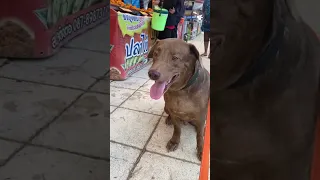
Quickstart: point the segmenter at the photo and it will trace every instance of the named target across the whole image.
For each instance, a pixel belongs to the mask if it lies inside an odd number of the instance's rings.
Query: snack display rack
[[[127,79],[127,77],[143,68],[148,64],[148,60],[147,55],[149,50],[154,40],[155,33],[151,30],[150,26],[152,11],[152,9],[141,9],[134,6],[130,4],[126,4],[120,0],[111,0],[110,13],[110,80],[123,80]]]
[[[149,49],[153,44],[156,40],[157,31],[152,30],[151,25],[152,9],[142,9],[137,7],[130,4],[126,4],[121,0],[111,0],[110,13],[110,80],[124,80],[132,74],[138,71],[143,68],[147,65],[149,61],[147,57]],[[183,31],[182,20],[178,27],[178,38],[183,38],[182,31]]]
[[[0,57],[19,58],[42,58],[50,56],[59,51],[59,48],[67,43],[74,37],[79,35],[105,21],[109,16],[109,0],[36,0],[30,1],[14,0],[4,2],[0,8]]]

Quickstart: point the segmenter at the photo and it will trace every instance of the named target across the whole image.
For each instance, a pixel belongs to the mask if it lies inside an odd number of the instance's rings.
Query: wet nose
[[[148,74],[150,79],[154,80],[158,80],[159,79],[161,74],[157,71],[155,70],[149,70]]]

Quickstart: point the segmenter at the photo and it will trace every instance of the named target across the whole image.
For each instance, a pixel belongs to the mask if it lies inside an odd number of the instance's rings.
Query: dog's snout
[[[158,80],[159,79],[161,74],[157,71],[155,70],[149,70],[148,74],[150,79],[154,80]]]

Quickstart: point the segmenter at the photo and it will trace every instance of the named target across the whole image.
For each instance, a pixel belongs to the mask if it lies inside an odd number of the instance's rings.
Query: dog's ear
[[[156,48],[160,41],[161,40],[156,40],[155,44],[153,45],[149,51],[147,58],[149,58],[147,59],[153,58],[153,54],[155,49]]]
[[[192,44],[189,44],[190,52],[190,54],[196,58],[196,62],[195,60],[196,66],[198,64],[203,67],[202,60],[200,57],[200,54],[196,47]]]
[[[196,47],[192,44],[189,44],[190,54],[194,56],[197,60],[200,60],[200,54]]]

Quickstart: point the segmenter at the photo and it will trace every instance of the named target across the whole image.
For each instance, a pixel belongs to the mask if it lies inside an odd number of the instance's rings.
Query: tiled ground
[[[110,83],[110,121],[111,131],[110,136],[111,142],[111,165],[111,174],[110,178],[114,180],[145,180],[149,179],[160,180],[197,180],[199,175],[199,161],[196,156],[196,148],[195,131],[193,127],[189,125],[184,126],[182,130],[181,143],[179,147],[176,151],[168,153],[166,150],[166,144],[172,135],[173,128],[165,124],[164,121],[166,116],[163,111],[164,105],[163,99],[157,101],[153,100],[149,97],[149,90],[154,81],[148,79],[147,72],[150,65],[136,73],[131,77],[124,81],[114,81]],[[201,35],[196,39],[189,42],[196,45],[200,52],[203,53],[203,36]],[[203,58],[203,64],[209,70],[210,62],[208,58]]]
[[[107,75],[109,68],[109,44],[107,35],[109,24],[105,23],[72,41],[56,55],[44,60],[12,60],[0,59],[0,180],[102,180],[109,179],[109,121],[110,114],[109,109],[109,81]]]
[[[147,69],[141,70],[125,81],[119,82],[110,82],[108,78],[109,62],[109,43],[106,35],[109,24],[105,23],[72,41],[57,54],[47,59],[37,60],[14,60],[0,59],[0,180],[102,180],[109,179],[122,180],[145,180],[149,179],[162,180],[170,179],[177,180],[196,180],[199,172],[199,162],[196,158],[195,147],[195,131],[190,125],[183,128],[182,143],[177,152],[169,153],[165,152],[165,145],[172,132],[172,128],[164,126],[163,101],[150,100],[148,92],[152,82],[146,77]],[[201,41],[193,41],[197,46],[201,47]],[[204,64],[208,67],[209,61],[205,59]],[[111,144],[109,144],[109,135],[111,139]],[[109,175],[109,166],[112,175]],[[108,126],[111,125],[110,133]],[[109,101],[111,105],[109,112]]]

